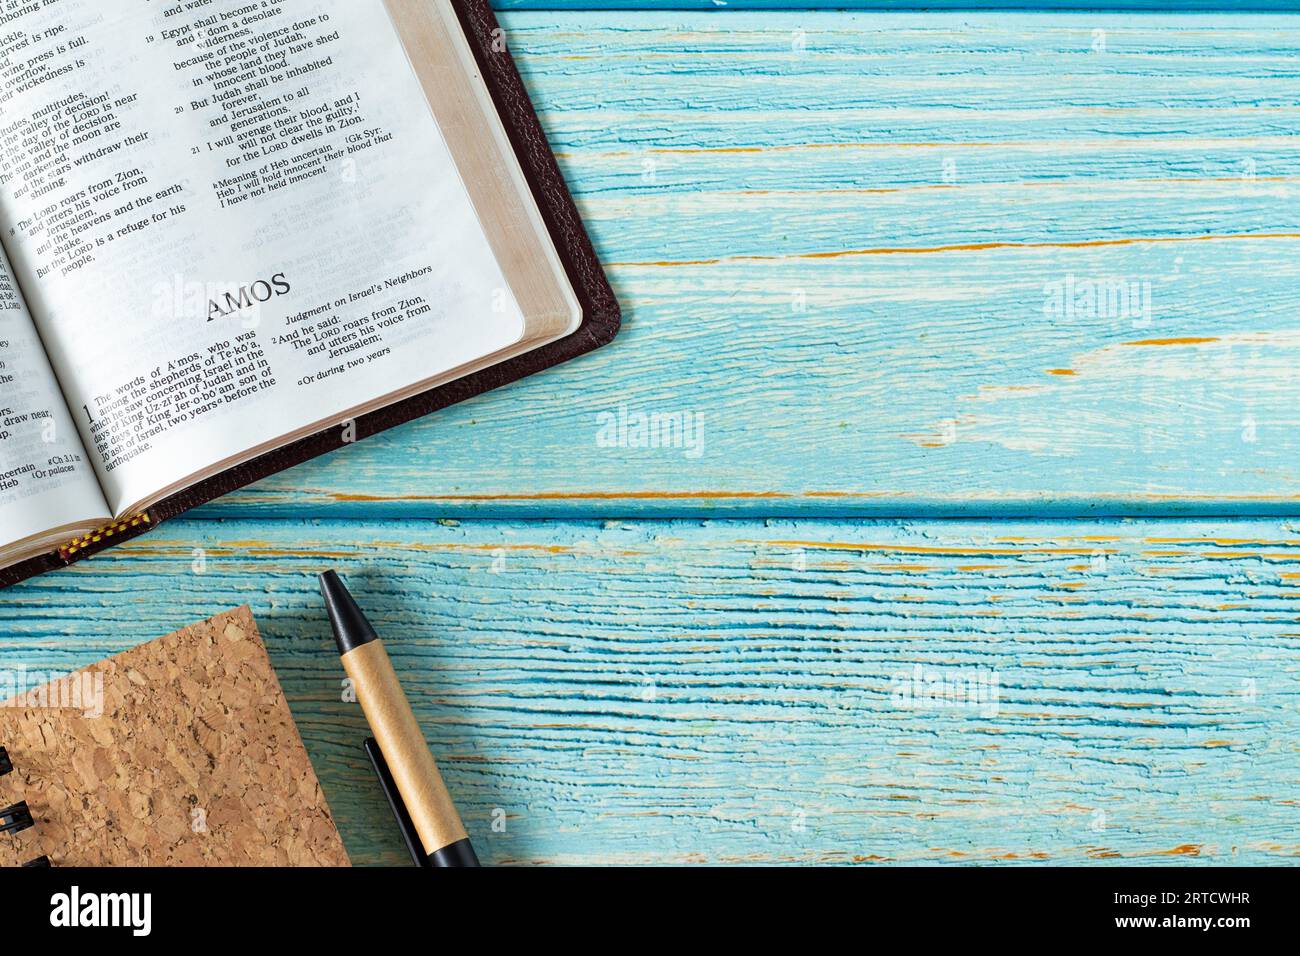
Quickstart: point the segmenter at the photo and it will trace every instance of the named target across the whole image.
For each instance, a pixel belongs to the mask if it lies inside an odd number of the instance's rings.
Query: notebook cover
[[[17,834],[0,835],[0,866],[18,866],[45,855],[54,866],[347,866],[348,857],[252,617],[246,606],[141,646],[41,688],[18,687],[19,696],[0,708],[0,746],[6,747],[14,770],[0,776],[0,808],[26,801],[35,825]]]
[[[499,26],[488,0],[449,0],[464,30],[530,188],[583,311],[583,324],[572,335],[536,350],[356,419],[354,441],[388,430],[588,353],[612,341],[620,329],[621,311],[509,51],[500,41]],[[92,556],[218,497],[345,446],[343,428],[331,428],[224,472],[157,504],[141,520],[123,522],[78,545],[0,571],[0,589]]]

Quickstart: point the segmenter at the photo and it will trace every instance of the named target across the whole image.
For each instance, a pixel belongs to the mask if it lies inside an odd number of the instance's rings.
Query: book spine
[[[89,534],[74,538],[58,550],[59,557],[66,563],[71,563],[112,545],[115,539],[121,540],[133,536],[132,532],[141,533],[152,524],[152,518],[147,511],[127,519],[107,525]]]

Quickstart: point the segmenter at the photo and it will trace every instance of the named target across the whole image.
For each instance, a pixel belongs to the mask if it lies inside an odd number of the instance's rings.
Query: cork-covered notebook
[[[348,858],[250,612],[243,607],[106,660],[76,674],[21,691],[0,708],[0,809],[0,866],[237,866],[348,865]]]

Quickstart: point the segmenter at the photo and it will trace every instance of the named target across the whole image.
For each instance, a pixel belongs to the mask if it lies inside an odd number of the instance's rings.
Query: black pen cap
[[[331,570],[320,575],[320,589],[325,602],[340,654],[344,655],[359,647],[377,640],[378,636],[335,571]]]

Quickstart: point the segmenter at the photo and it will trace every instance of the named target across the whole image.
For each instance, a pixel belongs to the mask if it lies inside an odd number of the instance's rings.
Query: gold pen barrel
[[[431,854],[467,838],[467,833],[443,781],[404,692],[381,641],[373,640],[343,654],[341,659],[400,794],[426,852]]]

